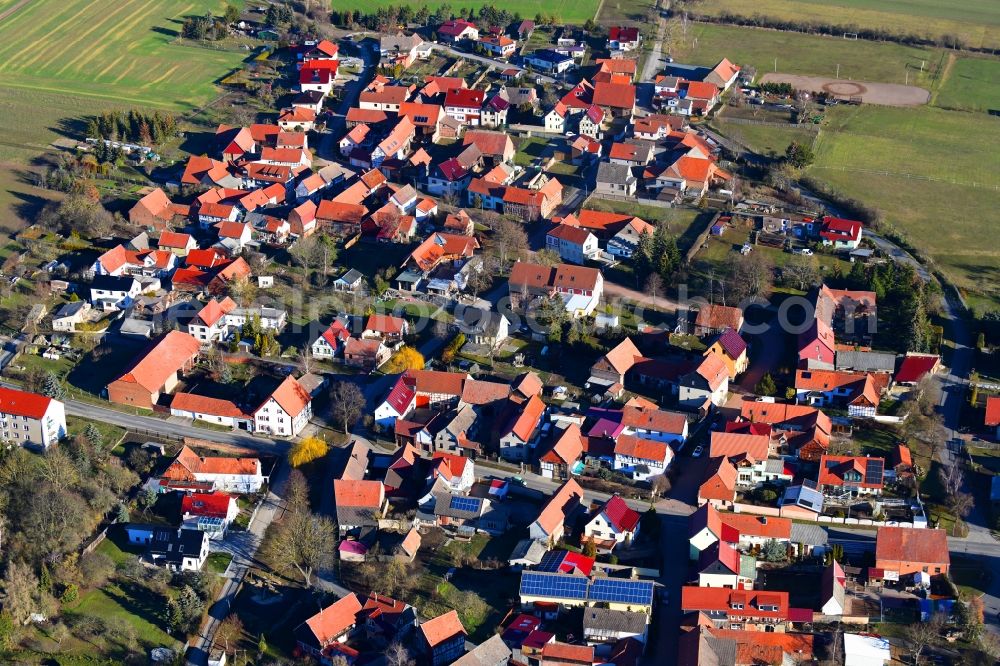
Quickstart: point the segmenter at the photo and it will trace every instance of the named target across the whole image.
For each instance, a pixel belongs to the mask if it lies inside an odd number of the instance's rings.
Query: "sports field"
[[[240,64],[246,53],[172,44],[185,16],[222,12],[223,0],[32,0],[0,22],[0,89],[25,89],[44,92],[60,92],[122,103],[181,110],[198,106],[218,95],[215,82]]]
[[[493,0],[470,0],[458,3],[446,0],[351,0],[339,0],[332,4],[337,11],[351,10],[369,13],[377,11],[379,7],[397,6],[410,3],[415,9],[425,4],[430,10],[447,3],[457,11],[460,8],[471,8],[477,10],[482,6],[493,5],[519,15],[526,19],[533,19],[539,13],[546,15],[554,15],[561,21],[581,24],[588,19],[594,19],[600,0],[508,0],[504,3]]]
[[[967,47],[978,48],[1000,47],[1000,4],[994,0],[705,0],[696,6],[696,12],[705,15],[719,15],[723,13],[747,17],[761,16],[776,19],[827,25],[850,25],[862,28],[878,29],[901,35],[910,34],[936,39],[946,35],[959,36]]]
[[[667,51],[680,62],[712,66],[724,55],[737,64],[748,64],[756,67],[759,75],[775,71],[775,58],[778,72],[789,74],[835,77],[838,65],[840,78],[867,81],[916,85],[928,88],[933,87],[935,74],[943,59],[943,49],[905,46],[893,43],[881,43],[761,29],[700,23],[691,23],[686,37],[677,35]]]
[[[943,83],[933,102],[943,108],[977,111],[984,112],[988,111],[1000,112],[1000,60],[981,58],[958,58],[948,70]]]
[[[869,107],[839,107],[827,113],[830,119],[815,143],[816,162],[809,173],[844,193],[883,210],[886,221],[903,232],[915,246],[926,252],[958,286],[986,301],[1000,304],[1000,246],[992,240],[996,203],[1000,198],[1000,119],[984,114],[950,112],[930,107],[902,109]]]

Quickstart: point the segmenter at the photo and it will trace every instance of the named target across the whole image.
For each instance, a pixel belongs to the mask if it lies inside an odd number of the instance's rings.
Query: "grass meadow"
[[[810,21],[818,24],[845,25],[884,30],[898,34],[911,34],[934,39],[947,35],[958,35],[969,48],[1000,48],[1000,4],[993,0],[733,0],[704,0],[695,7],[702,15],[720,15],[724,12],[745,17],[760,16],[783,20]]]
[[[983,58],[963,58],[955,59],[933,100],[934,105],[944,108],[983,112],[991,111],[1000,113],[1000,60]]]
[[[909,70],[909,84],[931,88],[944,59],[942,49],[930,47],[914,47],[891,43],[881,43],[761,29],[700,23],[691,23],[686,36],[674,33],[674,42],[667,50],[680,62],[698,65],[712,66],[724,56],[736,63],[756,67],[759,76],[774,71],[776,58],[778,73],[835,77],[839,63],[841,79],[904,84]],[[924,72],[919,70],[924,63]]]
[[[829,124],[822,129],[814,145],[816,160],[809,173],[844,193],[880,208],[889,222],[919,248],[959,287],[975,299],[1000,303],[1000,245],[985,240],[993,237],[996,203],[1000,198],[1000,118],[983,114],[954,112],[928,107],[905,109],[878,107],[840,107],[831,111]]]

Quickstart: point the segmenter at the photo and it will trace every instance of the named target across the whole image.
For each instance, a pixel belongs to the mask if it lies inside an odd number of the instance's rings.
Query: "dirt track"
[[[768,73],[761,80],[766,83],[789,83],[796,89],[814,92],[826,92],[844,99],[860,97],[862,102],[890,106],[919,106],[927,103],[930,98],[930,92],[920,87],[896,84],[865,82],[775,73]]]

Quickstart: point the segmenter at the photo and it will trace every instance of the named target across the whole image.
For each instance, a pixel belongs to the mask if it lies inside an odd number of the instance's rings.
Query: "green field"
[[[914,246],[925,252],[950,279],[974,298],[1000,303],[1000,246],[992,242],[996,205],[1000,197],[1000,119],[983,114],[958,113],[932,108],[902,109],[867,107],[839,107],[829,114],[830,121],[815,142],[816,163],[808,172],[844,193],[883,210],[886,221],[902,232]]]
[[[223,0],[123,0],[33,0],[0,23],[0,87],[45,92],[61,92],[119,103],[183,110],[195,107],[217,96],[216,81],[238,66],[246,53],[173,44],[185,16],[222,12]]]
[[[492,0],[471,0],[458,4],[444,0],[413,0],[410,4],[417,8],[424,5],[432,9],[444,4],[450,4],[456,11],[460,8],[470,8],[477,10],[483,6],[494,5],[521,16],[526,19],[533,19],[538,13],[556,15],[561,21],[581,24],[588,19],[594,19],[599,4],[598,0],[575,1],[571,0],[511,0],[500,4]],[[382,7],[396,6],[407,4],[406,0],[346,0],[333,4],[338,11],[350,10],[373,13]]]
[[[779,127],[763,125],[748,125],[726,122],[724,117],[714,119],[712,124],[720,133],[743,144],[755,152],[762,155],[783,155],[789,144],[794,141],[800,144],[812,144],[817,134],[816,126],[810,125],[797,126],[790,124],[784,127]]]
[[[978,111],[1000,111],[1000,60],[980,58],[958,58],[951,67],[933,102],[943,108]]]
[[[704,15],[719,15],[724,12],[745,17],[761,16],[781,20],[808,21],[815,24],[856,26],[860,28],[878,29],[901,35],[909,34],[935,39],[948,35],[958,36],[969,48],[1000,47],[1000,4],[993,0],[886,0],[745,0],[705,0],[696,5],[696,11]]]
[[[909,70],[909,84],[932,88],[944,54],[943,49],[863,41],[850,41],[836,38],[761,29],[692,23],[685,38],[676,34],[670,52],[680,62],[708,66],[714,65],[724,56],[736,63],[756,67],[759,76],[775,70],[775,58],[779,73],[835,77],[839,63],[841,78],[876,82],[903,83]],[[919,72],[923,61],[924,72]]]

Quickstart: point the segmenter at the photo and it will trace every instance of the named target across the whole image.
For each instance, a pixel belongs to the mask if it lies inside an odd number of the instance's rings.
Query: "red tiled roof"
[[[417,393],[446,395],[458,397],[462,395],[464,384],[468,377],[466,373],[429,370],[411,370],[408,374],[412,379]]]
[[[356,594],[350,593],[329,606],[310,618],[305,622],[320,646],[325,646],[339,638],[353,625],[357,623],[357,615],[362,609],[362,605]]]
[[[338,507],[357,507],[376,508],[380,507],[385,492],[381,481],[369,480],[334,479],[334,493],[335,501]]]
[[[692,99],[711,100],[718,96],[719,90],[717,86],[708,82],[689,81],[686,85],[687,89],[687,98]]]
[[[406,321],[402,318],[390,315],[384,315],[372,314],[368,319],[365,326],[365,330],[369,330],[385,334],[394,335],[401,335],[406,327]]]
[[[549,450],[539,458],[542,462],[571,465],[579,459],[583,452],[582,434],[578,425],[574,423],[567,427]]]
[[[767,517],[745,514],[738,514],[724,513],[719,515],[721,523],[744,535],[783,540],[790,539],[792,523],[791,518]]]
[[[770,438],[766,436],[729,432],[720,432],[716,431],[711,433],[710,455],[714,457],[725,456],[733,460],[747,460],[754,462],[766,460],[768,456]]]
[[[882,476],[879,477],[877,482],[869,482],[865,476],[869,461],[880,462],[883,470],[885,466],[885,458],[879,458],[860,456],[845,456],[821,455],[820,460],[818,479],[818,484],[842,487],[847,483],[843,476],[850,471],[858,472],[861,478],[860,482],[851,482],[850,485],[855,485],[862,488],[872,488],[877,489],[882,488],[884,484]]]
[[[576,645],[558,642],[546,643],[542,648],[542,658],[544,663],[558,663],[567,662],[581,664],[592,664],[594,661],[594,647],[586,645]]]
[[[463,139],[463,145],[468,145],[473,144],[477,146],[483,155],[494,156],[505,156],[509,153],[514,153],[513,143],[507,133],[483,130],[468,130]]]
[[[696,326],[708,328],[726,328],[739,329],[743,318],[743,312],[739,308],[712,304],[707,304],[700,308],[696,317]]]
[[[552,535],[574,509],[579,505],[583,498],[583,490],[575,480],[571,479],[563,484],[551,497],[544,507],[535,521],[548,535]]]
[[[192,480],[196,474],[245,475],[255,476],[260,474],[260,461],[256,458],[251,458],[211,456],[201,457],[185,443],[162,477],[173,480]]]
[[[199,342],[189,334],[178,331],[170,331],[133,361],[116,381],[138,384],[151,393],[159,392],[169,378],[180,370],[198,355],[200,348]]]
[[[444,614],[421,623],[419,628],[424,639],[428,645],[432,648],[458,635],[466,635],[466,632],[459,618],[457,611],[453,610]]]
[[[994,427],[1000,425],[1000,396],[988,396],[986,403],[984,424],[988,427]]]
[[[622,411],[622,418],[621,423],[626,427],[637,429],[642,429],[657,432],[678,434],[683,433],[687,420],[686,415],[680,413],[657,409],[642,408],[633,406],[625,406]]]
[[[628,83],[616,83],[599,81],[595,84],[593,93],[592,102],[598,106],[625,109],[631,109],[635,106],[636,96],[636,87]]]
[[[737,590],[722,588],[683,586],[682,592],[681,606],[684,612],[701,611],[720,611],[746,617],[783,619],[787,618],[789,593],[782,591]],[[776,611],[764,611],[759,608],[763,605],[773,605],[778,607]],[[733,609],[732,604],[743,604],[743,609]]]
[[[919,381],[936,367],[940,361],[940,357],[932,355],[907,355],[902,361],[896,375],[896,381],[906,383],[914,383]]]
[[[638,524],[641,517],[639,513],[627,505],[619,495],[615,494],[606,502],[602,510],[617,531],[628,532],[633,531]]]
[[[295,378],[288,376],[282,382],[274,391],[270,396],[290,417],[295,418],[311,403],[311,398],[308,393],[299,383]]]
[[[661,463],[669,458],[669,446],[665,443],[623,434],[616,440],[615,454],[646,460],[655,461]]]
[[[229,495],[221,492],[213,492],[209,493],[197,493],[185,495],[182,499],[181,514],[225,519],[228,515],[233,498]]]
[[[472,89],[456,88],[448,91],[445,100],[445,107],[462,108],[473,108],[478,109],[482,107],[485,95],[484,91]]]
[[[236,404],[229,400],[213,398],[190,393],[179,392],[173,395],[170,405],[171,410],[176,410],[194,413],[231,418],[250,418]]]
[[[733,501],[735,496],[735,486],[737,471],[734,465],[724,455],[710,459],[705,475],[705,479],[700,486],[698,495],[700,499],[706,499],[729,501]]]
[[[0,412],[14,416],[22,416],[33,419],[42,419],[53,399],[42,395],[4,387],[0,387]]]
[[[882,568],[891,568],[891,562],[911,562],[935,565],[950,565],[950,557],[946,531],[939,529],[922,529],[895,527],[879,527],[876,540],[876,562],[886,562]]]
[[[538,425],[545,409],[545,404],[537,395],[533,395],[512,420],[507,429],[507,433],[513,433],[520,439],[525,442],[529,441]]]

